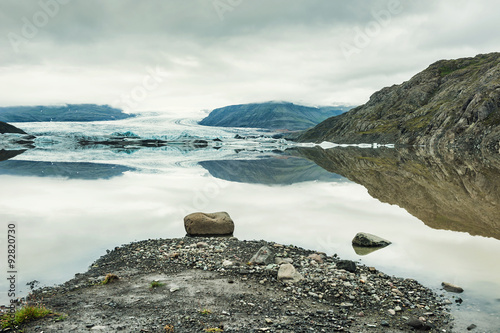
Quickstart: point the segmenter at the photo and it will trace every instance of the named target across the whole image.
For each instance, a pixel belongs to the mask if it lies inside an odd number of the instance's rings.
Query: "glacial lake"
[[[113,122],[79,123],[19,123],[15,125],[37,136],[35,149],[2,151],[0,155],[0,217],[3,236],[10,222],[16,222],[18,253],[18,291],[27,294],[27,281],[38,280],[43,285],[59,284],[86,270],[91,263],[110,249],[123,244],[153,238],[184,237],[183,217],[189,213],[227,211],[235,222],[235,236],[241,239],[261,239],[300,246],[357,261],[392,275],[414,279],[442,294],[452,302],[450,309],[456,320],[455,329],[461,331],[474,322],[477,332],[497,332],[500,328],[500,156],[458,152],[430,152],[423,149],[336,147],[328,149],[290,144],[260,136],[262,132],[250,129],[209,128],[196,125],[194,120],[179,120],[151,114],[132,119]],[[168,139],[179,143],[157,148],[80,147],[77,142],[80,137],[99,137],[128,131],[143,137]],[[356,232],[369,232],[392,241],[391,246],[366,254],[358,254],[350,243]],[[180,142],[196,139],[212,140],[217,138],[223,141],[198,149]],[[457,284],[466,290],[461,294],[452,294],[440,289],[443,281]],[[5,278],[0,280],[0,304],[6,304],[8,285]],[[6,237],[1,238],[0,248],[6,249]],[[248,139],[233,139],[236,133]],[[459,305],[455,302],[459,297],[464,301]]]

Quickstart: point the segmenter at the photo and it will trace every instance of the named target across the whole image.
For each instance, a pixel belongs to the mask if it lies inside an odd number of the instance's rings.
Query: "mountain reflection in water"
[[[319,147],[313,148],[297,148],[298,153],[314,162],[329,172],[339,174],[367,188],[370,195],[383,202],[400,206],[432,228],[464,232],[475,235],[500,239],[500,220],[498,216],[500,209],[500,155],[473,154],[462,152],[431,153],[416,149],[363,149],[354,147],[329,149],[325,150]]]
[[[225,180],[243,183],[274,185],[288,185],[301,182],[310,181],[316,181],[339,182],[347,181],[344,177],[327,171],[319,166],[315,163],[303,158],[288,156],[279,156],[260,159],[242,160],[215,160],[198,162],[206,170],[214,177]]]
[[[41,177],[61,177],[71,179],[84,179],[88,180],[103,179],[109,179],[123,174],[124,172],[134,170],[133,168],[115,164],[110,164],[83,162],[53,162],[35,161],[13,160],[7,160],[5,161],[0,161],[0,175],[24,176]]]

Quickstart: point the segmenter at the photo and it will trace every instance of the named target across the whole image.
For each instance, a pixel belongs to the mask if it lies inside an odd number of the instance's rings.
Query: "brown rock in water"
[[[443,289],[444,289],[449,292],[461,293],[464,291],[463,288],[460,287],[456,285],[449,283],[446,282],[442,282]]]
[[[184,219],[185,230],[189,236],[221,236],[232,235],[234,231],[234,223],[227,212],[205,213],[198,212],[187,215]]]
[[[352,244],[357,246],[364,247],[383,247],[387,246],[391,244],[391,242],[387,240],[372,234],[368,233],[360,232],[359,234],[358,232],[352,241]]]

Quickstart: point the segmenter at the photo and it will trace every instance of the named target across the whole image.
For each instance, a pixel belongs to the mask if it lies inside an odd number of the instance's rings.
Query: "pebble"
[[[232,266],[233,264],[233,262],[229,260],[225,259],[227,260],[225,260],[222,262],[222,266],[227,267]]]
[[[469,331],[474,329],[478,327],[474,324],[472,324],[468,326],[467,329],[468,331],[469,329]]]
[[[321,255],[316,253],[315,253],[308,255],[308,258],[313,260],[320,264],[323,263],[323,259]]]
[[[94,326],[90,329],[93,330],[108,330],[110,329],[106,326],[98,325],[96,326]]]

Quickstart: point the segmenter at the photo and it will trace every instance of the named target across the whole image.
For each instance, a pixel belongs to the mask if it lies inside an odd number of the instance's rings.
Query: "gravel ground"
[[[100,258],[83,274],[77,274],[75,278],[58,287],[47,287],[34,291],[30,298],[31,302],[40,302],[56,312],[67,316],[63,319],[58,315],[33,322],[22,328],[25,332],[226,332],[409,332],[417,330],[436,332],[452,332],[452,320],[447,311],[447,302],[414,280],[389,276],[373,268],[300,248],[262,241],[240,241],[235,238],[218,238],[187,237],[178,239],[162,239],[141,241],[116,248]],[[303,277],[298,281],[278,279],[278,271],[291,263],[297,272],[292,277]],[[101,284],[106,275],[112,273],[120,279],[106,284]],[[263,247],[267,247],[256,263],[250,259]],[[156,281],[161,285],[151,288],[152,281]]]

